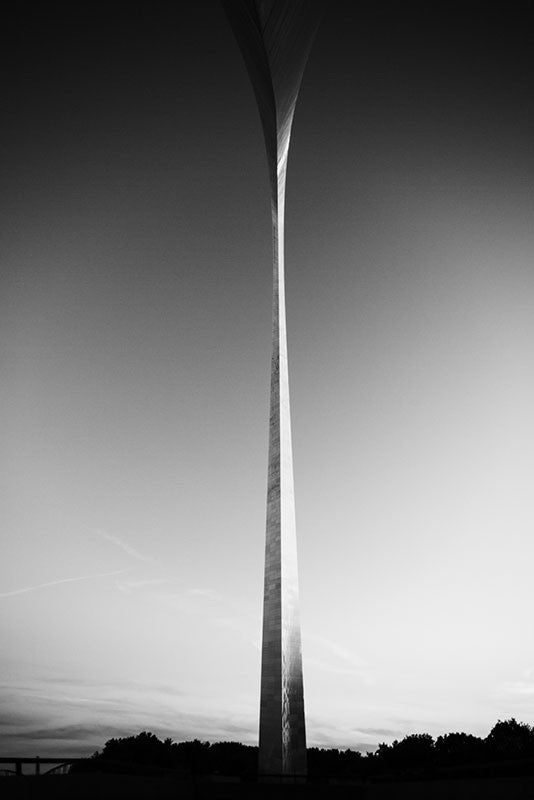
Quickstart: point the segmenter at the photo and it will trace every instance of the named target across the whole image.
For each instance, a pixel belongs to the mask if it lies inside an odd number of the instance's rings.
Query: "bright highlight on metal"
[[[273,333],[271,375],[269,450],[261,688],[259,745],[259,775],[306,775],[306,743],[301,648],[293,476],[286,326],[284,263],[284,216],[287,161],[294,112],[304,68],[324,6],[324,0],[223,0],[223,4],[245,61],[254,90],[264,132],[270,180],[273,240]]]

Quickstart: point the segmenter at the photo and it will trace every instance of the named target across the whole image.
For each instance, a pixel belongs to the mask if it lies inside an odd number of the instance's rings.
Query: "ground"
[[[292,798],[306,800],[329,798],[343,800],[526,800],[534,797],[534,778],[516,778],[413,782],[347,786],[335,785],[283,785],[242,783],[230,780],[221,781],[179,780],[172,777],[116,776],[93,775],[0,777],[0,795],[3,800],[39,800],[46,798],[77,800],[172,800],[244,800],[264,800]]]

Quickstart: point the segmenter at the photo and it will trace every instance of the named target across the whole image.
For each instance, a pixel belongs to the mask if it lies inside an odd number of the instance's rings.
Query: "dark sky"
[[[271,323],[271,237],[267,171],[258,114],[241,56],[217,1],[164,3],[10,3],[4,11],[0,33],[2,98],[0,347],[2,351],[1,479],[4,556],[0,565],[1,681],[10,715],[1,736],[32,753],[75,739],[81,752],[98,746],[109,735],[147,728],[178,737],[256,739]],[[358,745],[421,730],[487,732],[498,717],[533,715],[534,644],[524,634],[532,607],[534,399],[534,31],[532,2],[355,2],[331,0],[311,54],[298,103],[289,158],[286,217],[288,327],[308,729],[311,744]]]

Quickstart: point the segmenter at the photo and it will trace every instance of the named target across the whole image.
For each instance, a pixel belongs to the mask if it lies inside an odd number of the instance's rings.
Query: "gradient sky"
[[[143,13],[117,3],[14,5],[2,29],[1,373],[0,750],[4,754],[90,754],[110,737],[147,730],[175,738],[257,740],[271,325],[271,247],[268,178],[259,119],[244,64],[217,1],[150,4]],[[369,747],[410,733],[461,730],[485,736],[499,717],[534,722],[534,641],[532,630],[534,541],[534,55],[532,2],[362,3],[336,0],[330,3],[304,76],[289,161],[287,205],[287,295],[307,725],[310,745]]]

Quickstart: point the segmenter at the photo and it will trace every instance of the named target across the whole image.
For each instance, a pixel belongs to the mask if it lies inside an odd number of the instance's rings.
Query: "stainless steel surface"
[[[323,0],[223,0],[223,4],[244,58],[254,90],[262,122],[270,177],[273,239],[273,331],[271,377],[268,477],[263,630],[259,746],[259,773],[266,775],[297,775],[306,773],[306,742],[302,668],[293,472],[286,325],[284,266],[284,215],[287,160],[294,112],[305,64],[324,5]]]

